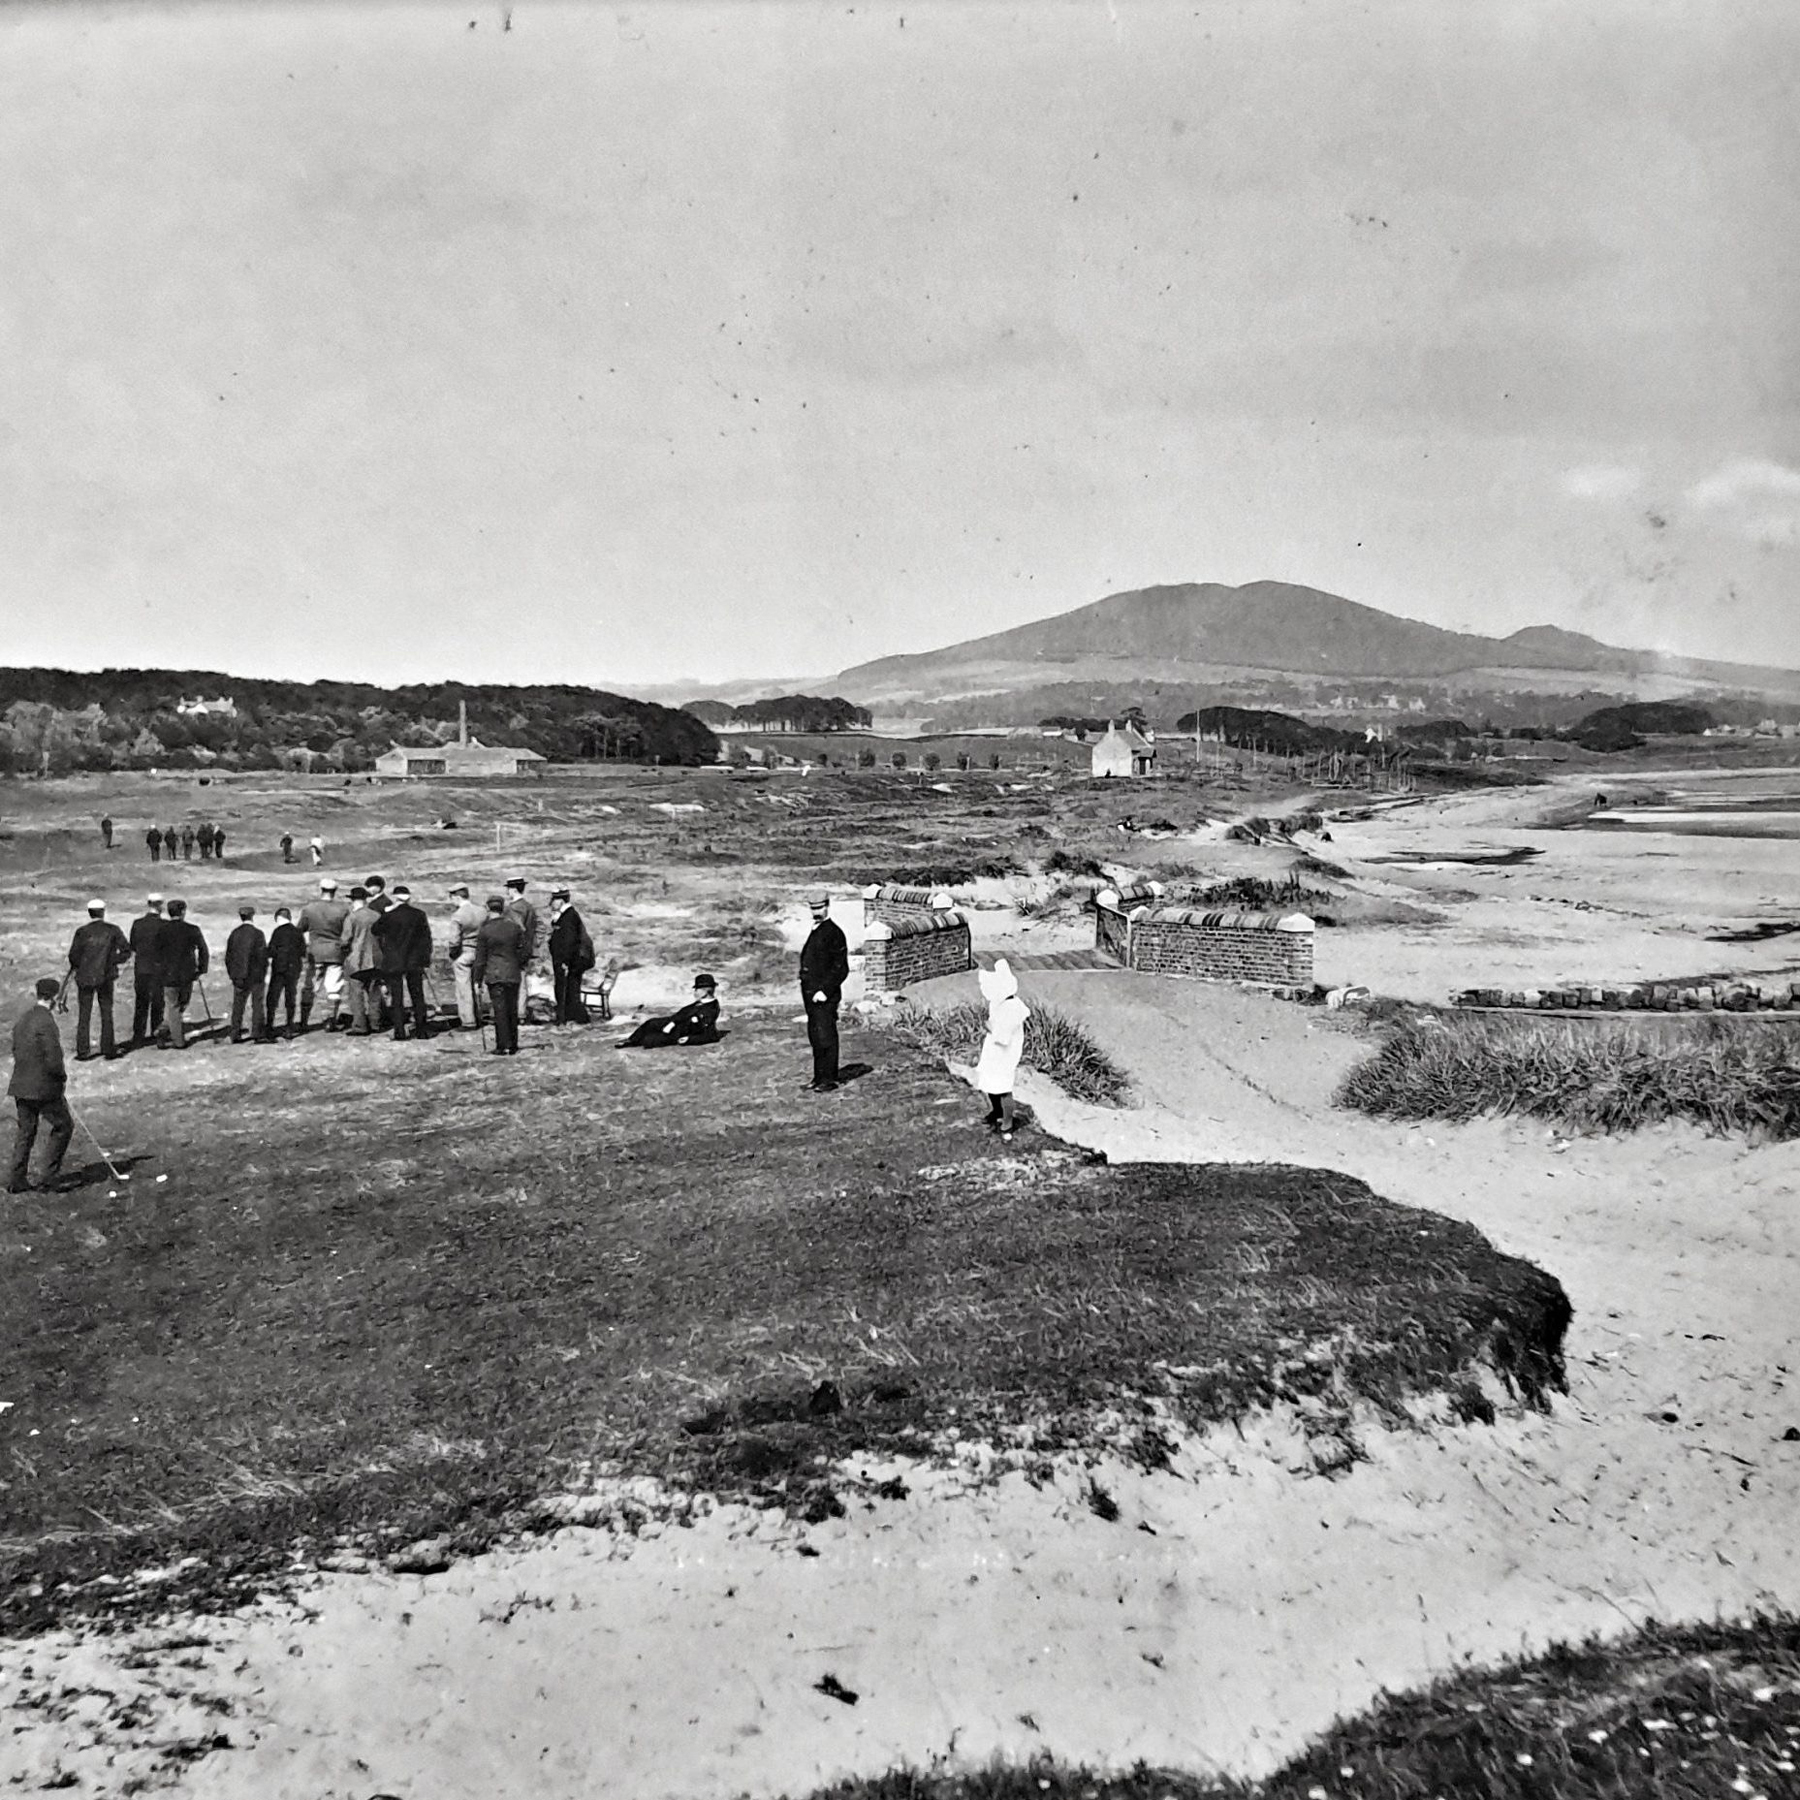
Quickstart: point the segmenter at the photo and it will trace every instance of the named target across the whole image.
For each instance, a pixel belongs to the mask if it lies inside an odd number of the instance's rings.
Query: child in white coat
[[[988,1097],[990,1109],[984,1122],[998,1130],[1002,1139],[1010,1141],[1015,1128],[1013,1090],[1024,1043],[1025,1025],[1031,1013],[1019,995],[1017,980],[1005,959],[998,959],[992,971],[979,971],[977,980],[988,1003],[988,1023],[975,1073],[975,1085]]]

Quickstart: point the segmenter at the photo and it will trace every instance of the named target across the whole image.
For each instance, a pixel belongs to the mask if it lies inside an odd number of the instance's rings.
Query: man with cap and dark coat
[[[214,839],[213,828],[210,822],[202,822],[197,831],[196,836],[203,861],[211,858]]]
[[[267,1026],[271,1036],[275,1035],[277,1006],[285,1005],[285,1023],[280,1035],[286,1040],[294,1038],[297,994],[301,973],[307,957],[306,935],[293,923],[290,908],[278,907],[274,915],[274,924],[268,943],[269,973],[265,1012]]]
[[[186,919],[186,901],[174,898],[167,903],[166,915],[157,944],[157,961],[163,981],[163,1019],[158,1038],[159,1046],[180,1050],[187,1048],[184,1014],[195,984],[209,968],[209,950],[201,930]]]
[[[54,976],[37,980],[34,1003],[16,1021],[12,1036],[13,1068],[8,1090],[15,1104],[17,1130],[7,1192],[18,1195],[30,1191],[30,1160],[40,1122],[51,1127],[44,1186],[56,1180],[75,1128],[66,1100],[66,1074],[62,1046],[53,1011],[60,985]]]
[[[302,908],[297,927],[305,935],[307,954],[301,990],[300,1023],[305,1030],[317,994],[323,993],[326,1031],[340,1029],[340,1008],[345,997],[344,946],[341,936],[352,907],[338,896],[338,881],[329,876],[320,878],[318,897]]]
[[[429,921],[423,910],[412,905],[409,888],[396,883],[390,908],[377,918],[372,928],[379,968],[393,1020],[395,1041],[406,1041],[405,1012],[410,1000],[415,1038],[422,1041],[429,1036],[429,1017],[423,983],[431,960],[433,946]]]
[[[830,1092],[837,1088],[839,1042],[837,1016],[842,986],[848,974],[847,939],[829,915],[829,896],[819,893],[809,901],[813,925],[800,954],[800,980],[813,1059],[813,1073],[809,1091]]]
[[[467,883],[457,882],[447,890],[453,906],[446,952],[455,982],[457,1005],[461,1027],[466,1030],[477,1030],[481,1022],[479,990],[473,975],[476,935],[487,914],[471,901]]]
[[[88,902],[88,921],[74,932],[68,956],[70,970],[78,988],[79,1006],[76,1047],[77,1060],[90,1060],[93,1055],[90,1028],[94,1008],[99,1007],[101,1052],[109,1060],[120,1055],[115,1042],[114,985],[118,969],[133,956],[126,934],[105,919],[105,901],[96,899]]]
[[[518,1047],[519,994],[526,960],[526,940],[522,925],[508,910],[505,898],[495,893],[485,901],[488,915],[476,933],[473,970],[473,980],[487,989],[493,1021],[496,1055],[517,1055]]]
[[[538,910],[526,899],[527,881],[522,877],[512,877],[504,883],[507,893],[504,911],[518,922],[524,935],[523,967],[528,969],[537,959],[542,945],[542,929]]]
[[[293,852],[294,839],[291,833],[284,832],[280,838],[279,843],[282,853],[283,864],[290,864],[294,861]]]
[[[113,846],[114,823],[110,815],[103,815],[99,822],[104,848],[110,850]]]
[[[548,939],[548,952],[553,970],[555,993],[555,1022],[559,1025],[589,1023],[589,1016],[580,996],[582,975],[594,966],[596,958],[593,942],[567,888],[552,893],[550,906],[552,921]]]
[[[181,848],[183,860],[192,860],[193,851],[196,839],[196,833],[192,823],[184,823],[180,833]]]
[[[149,851],[152,862],[158,862],[161,858],[162,836],[160,829],[153,826],[146,830],[145,841]]]
[[[133,958],[134,990],[134,1011],[131,1042],[134,1049],[150,1043],[159,1033],[163,1016],[163,987],[158,955],[164,921],[162,914],[163,896],[154,892],[147,897],[145,912],[135,920],[128,936]]]
[[[214,860],[222,860],[226,833],[222,827],[214,825],[211,829],[212,853]]]
[[[246,901],[238,907],[240,923],[228,936],[225,952],[225,966],[233,991],[230,1031],[230,1042],[243,1042],[243,1022],[246,1005],[251,1009],[252,1039],[258,1043],[272,1041],[266,1022],[264,988],[268,965],[268,945],[264,932],[254,923],[256,908]]]
[[[707,972],[695,976],[692,1000],[671,1015],[654,1017],[642,1021],[618,1047],[665,1047],[717,1043],[720,1037],[717,1024],[720,1010],[714,977]]]
[[[180,842],[176,829],[173,825],[169,825],[164,828],[163,835],[164,852],[166,859],[171,861],[176,860],[179,852]]]

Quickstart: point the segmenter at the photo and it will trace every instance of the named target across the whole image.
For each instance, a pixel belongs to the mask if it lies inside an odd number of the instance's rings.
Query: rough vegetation
[[[1420,1692],[1385,1699],[1360,1717],[1338,1725],[1264,1781],[1229,1781],[1143,1766],[1111,1774],[1042,1762],[973,1772],[903,1771],[817,1790],[810,1800],[1157,1800],[1494,1800],[1711,1800],[1718,1795],[1783,1800],[1800,1792],[1800,1620],[1768,1618],[1682,1628],[1648,1627],[1623,1642],[1558,1648],[1496,1669],[1458,1674]]]
[[[1380,1047],[1345,1080],[1339,1102],[1382,1117],[1467,1119],[1486,1114],[1519,1114],[1547,1119],[1573,1131],[1624,1131],[1667,1120],[1687,1121],[1717,1132],[1744,1132],[1780,1139],[1800,1136],[1800,1034],[1779,1023],[1702,1016],[1677,1020],[1561,1021],[1488,1015],[1460,1016],[1410,1009],[1393,1023]]]
[[[1123,1071],[1080,1024],[1052,1007],[1033,1006],[1026,1028],[1022,1062],[1044,1074],[1076,1098],[1107,1105],[1121,1105],[1129,1094],[1129,1082]],[[905,1007],[897,1016],[895,1028],[908,1041],[946,1056],[973,1060],[985,1035],[987,1014],[984,1005],[972,1001],[941,1008]]]

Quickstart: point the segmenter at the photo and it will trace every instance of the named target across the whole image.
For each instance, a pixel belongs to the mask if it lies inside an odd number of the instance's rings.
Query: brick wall
[[[1092,904],[1095,918],[1095,948],[1123,963],[1129,960],[1129,913],[1137,907],[1156,904],[1165,892],[1162,883],[1141,882],[1124,888],[1103,887],[1095,893]]]
[[[907,923],[951,911],[954,903],[951,894],[941,890],[886,883],[871,885],[863,890],[865,927],[877,923],[891,925]]]
[[[1283,915],[1150,906],[1129,913],[1127,966],[1138,972],[1311,990],[1313,983],[1314,926],[1312,920],[1300,914]]]
[[[959,913],[938,911],[929,915],[893,923],[877,920],[867,927],[864,934],[865,984],[868,994],[892,993],[917,982],[940,976],[965,972],[975,967],[970,929]]]
[[[1800,1010],[1800,984],[1775,978],[1756,982],[1709,983],[1698,981],[1638,984],[1631,986],[1569,985],[1555,988],[1514,990],[1473,988],[1452,994],[1453,1005],[1473,1007],[1596,1011],[1717,1011]]]

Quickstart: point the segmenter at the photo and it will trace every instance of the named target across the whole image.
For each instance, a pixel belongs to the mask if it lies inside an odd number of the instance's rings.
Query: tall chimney
[[[468,734],[466,700],[460,700],[459,705],[459,733],[458,740],[459,744],[467,746]]]

